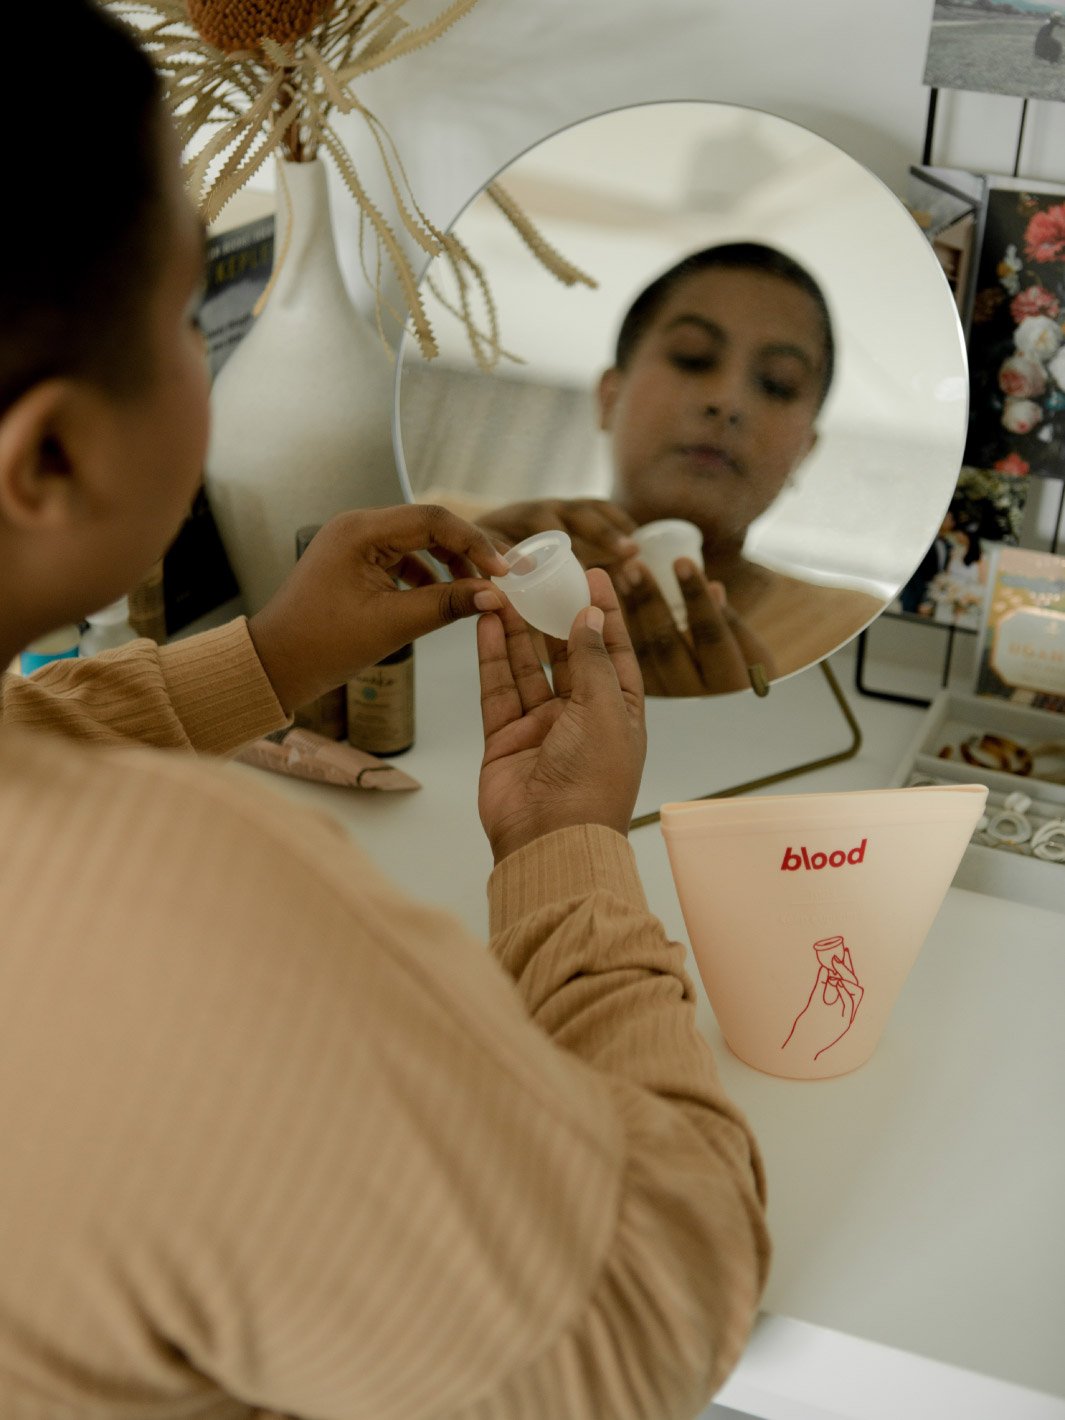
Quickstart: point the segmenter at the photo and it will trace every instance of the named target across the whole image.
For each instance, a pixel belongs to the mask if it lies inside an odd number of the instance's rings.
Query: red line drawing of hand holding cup
[[[818,964],[815,981],[803,1009],[797,1015],[781,1049],[792,1046],[793,1050],[813,1050],[814,1061],[837,1043],[850,1030],[864,995],[864,990],[857,977],[850,951],[841,935],[820,939],[812,945]]]

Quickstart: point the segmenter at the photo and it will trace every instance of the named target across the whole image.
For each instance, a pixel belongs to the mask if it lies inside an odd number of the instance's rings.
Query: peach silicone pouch
[[[680,903],[702,981],[727,1044],[742,1061],[769,1074],[800,1079],[826,1078],[852,1070],[869,1060],[936,915],[986,801],[987,788],[976,784],[696,801],[663,805],[661,822]]]

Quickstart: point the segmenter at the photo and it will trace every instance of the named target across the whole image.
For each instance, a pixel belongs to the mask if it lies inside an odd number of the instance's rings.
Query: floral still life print
[[[969,431],[964,463],[1012,476],[1065,477],[1065,189],[994,178],[989,183],[978,262],[969,341],[971,396]]]

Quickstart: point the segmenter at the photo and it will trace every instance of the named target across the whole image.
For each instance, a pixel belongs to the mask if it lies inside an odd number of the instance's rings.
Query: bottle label
[[[327,692],[311,703],[297,708],[294,714],[294,721],[297,726],[310,730],[332,740],[344,740],[347,734],[347,698],[345,686],[341,686],[333,691]]]
[[[397,754],[411,747],[414,737],[414,706],[413,655],[391,665],[380,664],[369,668],[348,682],[348,741],[355,747],[377,755]]]
[[[19,659],[20,672],[24,676],[29,676],[45,665],[57,660],[78,657],[78,645],[74,646],[67,649],[51,651],[37,650],[26,650],[21,653]]]

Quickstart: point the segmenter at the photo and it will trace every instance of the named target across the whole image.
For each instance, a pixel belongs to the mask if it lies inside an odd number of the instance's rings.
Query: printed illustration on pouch
[[[817,963],[815,978],[807,1001],[795,1019],[781,1049],[792,1047],[792,1053],[812,1051],[814,1061],[837,1043],[850,1030],[865,993],[856,973],[850,951],[841,935],[820,939],[812,945]]]

